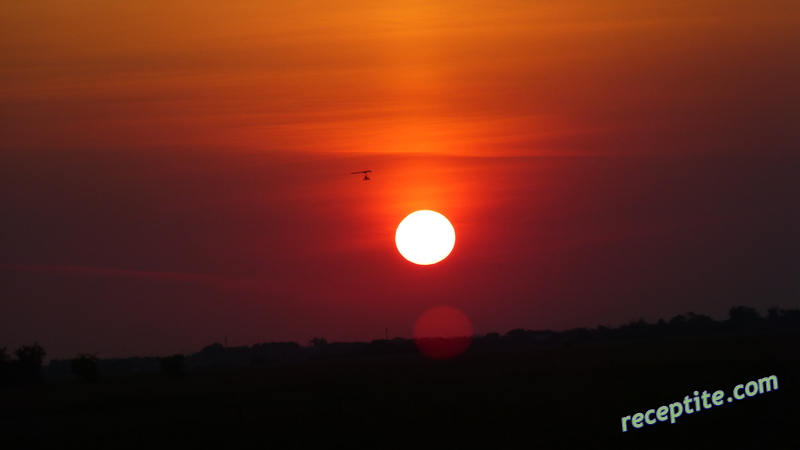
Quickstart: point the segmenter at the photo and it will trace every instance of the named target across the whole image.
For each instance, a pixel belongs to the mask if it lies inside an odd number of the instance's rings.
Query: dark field
[[[346,448],[531,448],[706,448],[795,449],[800,444],[800,333],[775,333],[686,339],[473,353],[448,361],[436,361],[417,356],[350,359],[191,372],[190,376],[170,379],[155,375],[105,376],[100,383],[82,383],[75,380],[49,380],[38,386],[0,386],[0,448],[59,448],[70,444],[90,448],[331,448],[342,442]],[[726,400],[735,386],[776,374],[780,389],[678,417],[676,423],[662,422],[621,433],[621,417],[676,402],[695,392],[724,390]]]

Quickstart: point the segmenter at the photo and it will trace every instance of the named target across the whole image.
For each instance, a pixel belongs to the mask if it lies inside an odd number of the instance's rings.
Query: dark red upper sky
[[[227,337],[230,346],[275,340],[370,340],[390,335],[410,337],[415,319],[435,306],[457,307],[472,320],[475,332],[616,325],[642,317],[650,321],[692,311],[719,319],[734,305],[800,307],[800,88],[800,14],[796,2],[667,2],[513,1],[490,5],[477,2],[416,2],[409,5],[311,0],[274,5],[267,2],[98,4],[90,2],[26,2],[0,5],[0,345],[12,348],[38,340],[53,358],[98,351],[103,357],[190,352]],[[407,214],[419,209],[434,209],[451,219],[457,233],[455,251],[440,264],[423,267],[406,262],[394,248],[394,229]],[[349,172],[373,169],[369,183]]]

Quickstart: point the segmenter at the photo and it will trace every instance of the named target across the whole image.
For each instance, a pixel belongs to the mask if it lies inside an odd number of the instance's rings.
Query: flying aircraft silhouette
[[[368,172],[373,172],[370,170],[367,170],[363,171],[353,172],[350,174],[359,174],[363,173],[364,174],[364,178],[363,181],[369,181],[370,179],[367,175]]]

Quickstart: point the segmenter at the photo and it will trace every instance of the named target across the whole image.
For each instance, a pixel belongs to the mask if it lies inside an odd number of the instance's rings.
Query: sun
[[[402,220],[397,229],[395,239],[398,250],[403,257],[413,263],[420,265],[430,265],[440,262],[450,254],[455,245],[455,232],[454,228],[448,219],[438,212],[427,210],[421,210],[412,213]]]

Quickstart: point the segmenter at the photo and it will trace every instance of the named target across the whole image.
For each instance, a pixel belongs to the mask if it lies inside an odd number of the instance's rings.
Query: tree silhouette
[[[706,334],[712,332],[716,324],[716,322],[708,316],[695,314],[694,312],[687,312],[686,326],[690,333],[701,334]]]
[[[779,313],[779,317],[781,322],[788,327],[800,327],[800,309],[789,310],[785,310],[781,309]]]
[[[760,316],[756,309],[752,307],[740,306],[730,308],[729,313],[730,320],[735,323],[744,323],[756,321],[760,319]]]
[[[760,328],[761,317],[754,307],[738,306],[730,309],[729,312],[729,319],[727,322],[727,326],[731,329],[738,332],[747,332],[756,330]]]
[[[96,355],[88,354],[79,354],[79,356],[70,361],[70,366],[71,372],[86,382],[95,382],[99,381],[100,375],[98,364],[98,359]]]
[[[768,308],[768,320],[771,322],[776,322],[779,320],[780,316],[780,309],[777,307],[770,307],[772,308]]]
[[[180,354],[176,354],[171,356],[165,357],[160,359],[161,367],[161,374],[168,377],[179,377],[188,375],[186,367],[186,359],[184,355]]]
[[[0,348],[0,383],[6,382],[8,378],[9,366],[10,366],[9,361],[9,356],[6,352],[6,348]]]
[[[324,338],[318,338],[314,337],[310,342],[310,346],[314,349],[318,350],[326,346],[328,343],[327,339],[323,337]]]
[[[494,347],[499,346],[501,342],[501,337],[499,333],[495,332],[490,332],[485,335],[483,341],[487,346]]]
[[[16,364],[16,374],[15,378],[19,381],[25,383],[37,383],[42,381],[43,377],[43,360],[46,353],[42,346],[37,342],[30,346],[24,346],[14,351],[17,358]]]
[[[669,320],[668,325],[673,328],[676,329],[682,329],[685,327],[686,323],[686,318],[684,315],[680,314],[676,316]]]

